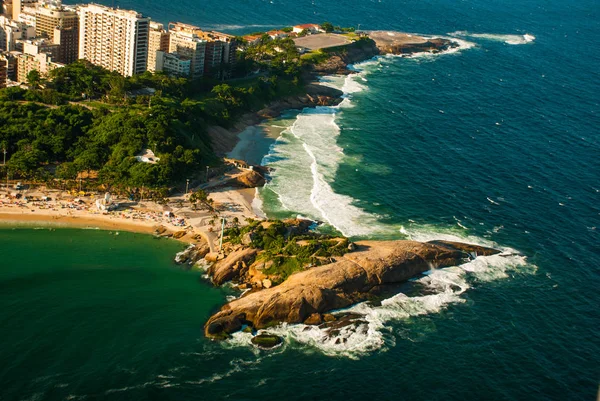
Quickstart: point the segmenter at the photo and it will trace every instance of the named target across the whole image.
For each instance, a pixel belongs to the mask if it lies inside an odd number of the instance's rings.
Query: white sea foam
[[[365,302],[346,310],[333,313],[339,316],[350,312],[359,316],[351,324],[329,332],[325,329],[313,326],[284,324],[267,330],[284,338],[283,350],[289,344],[302,344],[301,349],[307,352],[317,351],[327,355],[357,358],[364,354],[377,350],[382,351],[395,344],[396,335],[392,331],[390,323],[416,316],[439,312],[450,304],[465,302],[464,294],[471,286],[481,282],[504,279],[513,274],[535,271],[535,266],[527,265],[526,258],[510,248],[499,248],[497,244],[484,239],[467,235],[465,226],[457,219],[458,227],[441,231],[438,227],[419,225],[411,221],[407,226],[394,227],[383,225],[376,216],[368,213],[356,206],[353,198],[335,193],[331,186],[339,165],[346,156],[336,143],[341,129],[336,123],[336,116],[348,107],[352,107],[352,94],[367,90],[363,78],[371,72],[383,69],[388,62],[386,58],[376,58],[352,67],[356,73],[345,77],[325,77],[324,84],[344,90],[344,100],[338,107],[321,107],[314,109],[307,109],[300,113],[291,127],[284,131],[263,162],[275,168],[271,180],[265,188],[274,192],[283,209],[316,220],[325,220],[347,236],[363,236],[386,233],[395,230],[408,238],[420,241],[445,240],[477,244],[502,249],[502,254],[485,257],[475,257],[464,265],[441,269],[435,269],[414,280],[415,284],[423,288],[422,295],[414,296],[399,294],[385,300],[378,307]],[[251,346],[252,334],[239,332],[234,334],[232,339],[226,342],[230,346]],[[457,52],[474,46],[473,43],[457,39],[463,44],[449,52]]]
[[[472,42],[466,40],[460,39],[455,36],[450,37],[438,36],[430,36],[418,35],[426,39],[441,38],[450,40],[456,43],[458,46],[449,48],[443,51],[435,53],[429,52],[422,52],[414,53],[407,55],[397,55],[389,54],[384,57],[390,59],[398,58],[421,59],[433,59],[440,56],[458,53],[472,48],[476,46],[476,44]]]
[[[253,211],[258,217],[262,218],[266,218],[266,214],[263,210],[263,202],[261,198],[260,197],[260,193],[258,188],[256,188],[255,193],[251,206]]]
[[[477,33],[472,33],[465,31],[458,31],[448,34],[453,37],[457,36],[464,37],[468,37],[493,41],[497,41],[506,43],[512,45],[519,45],[526,44],[532,42],[536,39],[534,35],[528,34],[521,35],[507,34],[499,34]]]
[[[352,197],[335,193],[330,184],[334,181],[337,170],[344,157],[343,150],[336,144],[341,131],[336,122],[336,115],[345,108],[352,107],[351,94],[368,89],[356,80],[363,74],[358,72],[345,77],[324,77],[323,82],[327,85],[341,89],[345,93],[343,102],[338,107],[318,107],[314,109],[306,109],[298,115],[293,125],[282,133],[281,137],[272,148],[270,154],[262,161],[275,169],[272,175],[272,179],[264,188],[275,193],[283,209],[304,215],[311,219],[325,221],[347,236],[367,236],[373,233],[377,222],[377,216],[372,216],[356,206]]]

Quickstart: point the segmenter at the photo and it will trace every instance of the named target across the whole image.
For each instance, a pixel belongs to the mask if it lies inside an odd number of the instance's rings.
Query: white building
[[[115,9],[94,4],[90,4],[78,8],[80,29],[79,34],[79,58],[88,60],[92,63],[127,76],[131,76],[145,71],[147,66],[149,25],[150,19],[135,11]]]
[[[162,51],[156,51],[156,71],[162,71],[169,75],[173,75],[181,77],[189,77],[191,73],[192,66],[190,58],[176,53],[166,53]]]
[[[152,21],[150,24],[148,53],[147,70],[153,72],[161,70],[157,70],[157,58],[158,52],[168,52],[169,48],[169,35],[162,24],[157,23]]]
[[[301,25],[297,25],[293,27],[293,32],[298,34],[306,30],[308,33],[315,34],[315,33],[326,32],[317,24],[303,24]]]

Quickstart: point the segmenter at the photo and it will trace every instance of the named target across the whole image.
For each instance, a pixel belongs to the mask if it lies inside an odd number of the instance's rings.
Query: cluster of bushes
[[[248,220],[248,224],[243,227],[232,227],[225,232],[226,240],[233,244],[243,243],[245,239],[250,239],[249,246],[261,250],[256,260],[266,263],[269,262],[269,266],[264,272],[269,275],[278,277],[281,282],[294,272],[303,270],[307,267],[317,266],[329,262],[332,257],[344,255],[348,250],[349,241],[344,238],[332,238],[328,236],[319,234],[302,232],[296,235],[296,225],[277,220],[264,222],[252,220]]]

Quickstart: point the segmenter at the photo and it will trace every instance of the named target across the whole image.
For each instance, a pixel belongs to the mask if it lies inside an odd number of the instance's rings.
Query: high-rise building
[[[16,56],[21,53],[14,51],[10,52],[0,53],[0,59],[6,61],[6,66],[7,70],[6,72],[7,76],[7,80],[16,81],[17,77],[17,60]]]
[[[162,52],[167,53],[169,50],[169,36],[168,32],[164,29],[164,25],[154,22],[150,22],[149,38],[148,51],[148,55],[147,70],[153,72],[159,71],[157,68],[157,52]]]
[[[79,58],[86,59],[92,63],[117,72],[125,76],[129,76],[144,72],[147,66],[148,50],[149,18],[143,16],[136,11],[115,9],[94,4],[89,4],[79,8]]]
[[[8,61],[1,53],[0,56],[0,88],[5,88],[7,83],[8,77]]]
[[[10,7],[12,19],[16,21],[20,20],[21,14],[25,11],[30,12],[32,8],[37,5],[38,0],[12,0],[12,6]]]
[[[190,59],[191,63],[191,71],[189,75],[192,78],[201,78],[204,74],[204,68],[206,53],[206,47],[207,41],[200,38],[197,32],[199,28],[194,26],[181,23],[169,23],[169,53],[176,53],[181,56]]]
[[[205,75],[211,75],[218,78],[225,78],[230,76],[237,60],[236,56],[237,44],[233,35],[226,34],[214,31],[197,31],[197,33],[202,39],[207,40],[207,48],[205,62]]]
[[[55,58],[57,62],[68,64],[78,60],[79,44],[79,34],[78,30],[79,20],[76,10],[65,9],[62,5],[49,3],[39,6],[36,12],[36,25],[35,27],[37,36],[46,37],[50,39],[53,43],[59,45],[59,48]]]
[[[22,10],[22,0],[12,0],[12,19],[14,20],[18,20]]]

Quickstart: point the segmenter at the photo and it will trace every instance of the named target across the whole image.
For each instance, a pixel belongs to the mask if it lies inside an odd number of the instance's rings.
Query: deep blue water
[[[340,229],[354,229],[347,222],[372,231],[357,236],[386,237],[453,235],[494,243],[521,252],[527,258],[523,266],[489,264],[490,278],[481,273],[454,278],[469,288],[459,294],[440,293],[451,298],[437,309],[426,302],[442,301],[439,295],[412,306],[427,314],[416,313],[405,303],[369,312],[383,324],[375,335],[353,338],[358,348],[374,338],[381,340],[371,351],[352,353],[313,344],[296,333],[277,351],[266,353],[241,345],[207,343],[200,335],[192,346],[186,337],[177,354],[159,362],[151,352],[137,360],[142,364],[159,364],[156,372],[127,376],[118,372],[106,388],[122,390],[101,393],[97,379],[82,380],[75,392],[45,393],[48,400],[74,393],[86,399],[394,399],[592,400],[596,395],[600,373],[599,305],[600,265],[600,142],[599,123],[600,9],[596,1],[406,1],[209,1],[199,2],[117,2],[123,8],[133,7],[161,21],[180,20],[205,27],[240,33],[297,23],[329,20],[337,24],[435,34],[462,32],[459,37],[474,44],[472,48],[446,55],[409,59],[387,58],[366,63],[353,80],[363,86],[335,116],[336,129],[324,125],[331,110],[307,111],[275,149],[290,160],[311,161],[297,145],[336,146],[337,151],[315,155],[322,180],[333,192],[320,192],[313,198],[323,210],[288,207],[287,214],[310,213]],[[284,213],[273,195],[266,194],[265,212]],[[535,35],[532,43],[508,44],[511,38],[497,35]],[[298,177],[308,183],[306,204],[310,206],[314,178],[309,171]],[[202,313],[219,306],[212,295]],[[274,180],[292,171],[283,165]],[[285,200],[285,180],[276,189]],[[327,194],[334,203],[322,203]],[[157,380],[158,373],[170,378]]]

